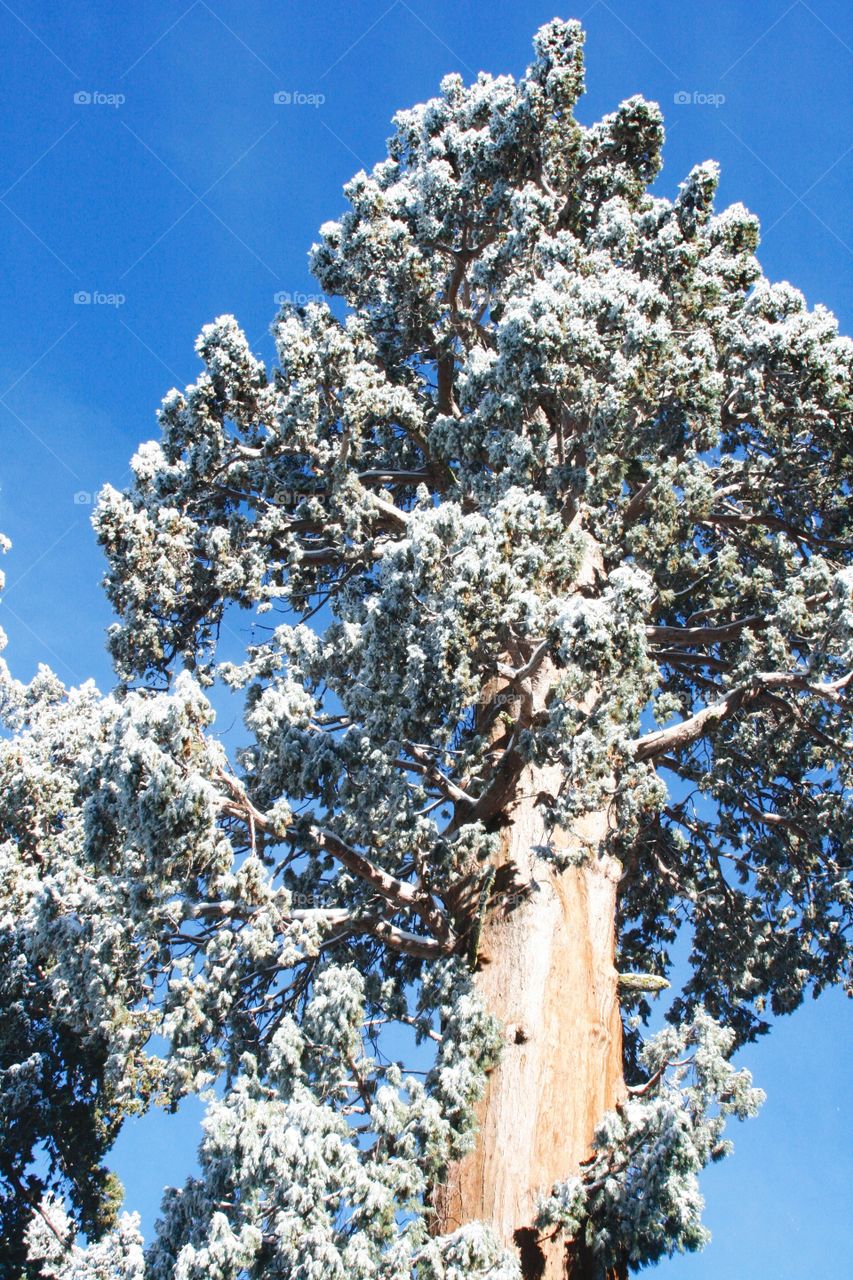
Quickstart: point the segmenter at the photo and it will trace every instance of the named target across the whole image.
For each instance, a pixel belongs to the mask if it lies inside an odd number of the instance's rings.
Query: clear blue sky
[[[142,0],[133,6],[100,0],[0,0],[4,146],[0,160],[0,312],[0,528],[14,540],[1,616],[13,671],[25,679],[45,660],[66,680],[111,683],[102,641],[109,614],[98,585],[102,567],[88,523],[88,498],[106,481],[122,486],[135,446],[157,432],[153,413],[165,391],[196,376],[193,341],[202,325],[225,311],[237,315],[259,354],[270,356],[269,328],[278,291],[314,293],[305,254],[320,224],[341,210],[341,184],[382,157],[392,113],[432,94],[446,71],[520,73],[528,61],[532,32],[555,14],[555,4],[520,0]],[[771,278],[786,278],[837,313],[846,332],[853,330],[853,135],[849,107],[853,78],[853,9],[848,0],[585,1],[560,15],[581,17],[588,31],[588,90],[580,116],[589,123],[636,91],[663,104],[668,138],[659,190],[670,196],[693,163],[712,157],[722,163],[721,201],[743,200],[763,221],[762,263]],[[710,1172],[703,1182],[715,1241],[703,1256],[663,1264],[663,1277],[775,1279],[844,1273],[853,1249],[850,1224],[849,1006],[836,994],[800,1010],[746,1057],[769,1099],[761,1118],[736,1130],[736,1156]],[[192,1162],[195,1114],[138,1121],[119,1141],[116,1163],[149,1228],[164,1181],[181,1181]],[[276,105],[275,93],[313,96],[316,101]],[[114,301],[74,302],[79,291]]]

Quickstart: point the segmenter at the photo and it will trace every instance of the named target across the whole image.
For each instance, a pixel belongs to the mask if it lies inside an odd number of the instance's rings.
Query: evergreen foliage
[[[663,1033],[640,1044],[648,994],[624,986],[628,1102],[603,1118],[592,1158],[578,1177],[543,1191],[542,1228],[582,1235],[601,1262],[641,1265],[704,1242],[695,1172],[723,1152],[723,1118],[752,1114],[760,1097],[728,1057],[812,992],[844,979],[849,964],[853,630],[851,342],[789,285],[767,282],[755,257],[759,224],[741,205],[715,213],[716,166],[698,165],[671,201],[650,195],[664,136],[658,106],[633,97],[590,128],[572,114],[583,87],[582,32],[574,21],[543,26],[525,77],[445,78],[438,97],[397,116],[386,159],[346,185],[347,213],[323,227],[311,261],[322,288],[347,306],[284,307],[274,323],[279,367],[267,372],[230,316],[202,330],[198,381],[163,401],[160,439],[138,450],[130,491],[103,490],[95,518],[118,620],[109,635],[118,688],[65,690],[46,669],[27,687],[1,669],[6,738],[0,744],[0,1099],[0,1226],[9,1274],[64,1280],[403,1280],[511,1279],[517,1266],[482,1224],[429,1238],[429,1188],[473,1141],[472,1110],[501,1040],[471,977],[473,919],[453,890],[486,874],[509,791],[529,760],[559,762],[565,784],[544,802],[555,828],[606,806],[612,817],[607,851],[622,861],[618,968],[664,977],[678,929],[691,933],[690,974]],[[156,1238],[146,1252],[103,1161],[124,1116],[209,1088],[198,1175],[166,1195]],[[248,746],[230,763],[214,734],[207,690],[218,677],[244,696]],[[235,662],[218,655],[219,624],[229,606],[284,619]],[[392,1024],[436,1049],[425,1078],[386,1058],[382,1029]],[[529,679],[548,660],[558,675],[545,713],[529,714]],[[491,882],[474,900],[488,911],[502,890]]]

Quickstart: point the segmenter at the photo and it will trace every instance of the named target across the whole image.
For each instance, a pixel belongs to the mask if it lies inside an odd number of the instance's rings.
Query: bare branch
[[[713,644],[736,638],[746,629],[753,630],[761,630],[770,625],[767,619],[759,615],[754,615],[717,626],[697,627],[650,626],[645,629],[646,636],[652,643],[662,643],[672,646],[688,646]]]
[[[380,915],[355,916],[344,909],[307,909],[292,913],[294,918],[305,919],[315,918],[318,922],[341,926],[345,933],[361,933],[375,937],[393,949],[417,958],[434,959],[452,952],[456,943],[454,935],[440,941],[424,937],[395,925]]]
[[[536,672],[549,652],[549,641],[545,639],[539,643],[530,658],[522,667],[515,669],[504,663],[497,663],[497,669],[499,674],[507,679],[512,684],[516,684],[527,679]]]
[[[440,939],[453,943],[453,932],[446,916],[442,913],[429,893],[390,874],[334,833],[327,829],[312,825],[305,830],[308,838],[320,848],[331,854],[346,868],[377,891],[387,903],[399,909],[415,912]],[[270,818],[254,807],[242,783],[222,769],[218,775],[235,798],[235,803],[225,803],[222,810],[232,816],[243,817],[251,826],[280,835]]]
[[[458,804],[473,806],[476,801],[469,794],[451,781],[441,770],[425,749],[407,741],[404,747],[415,763],[403,760],[399,763],[404,767],[416,768],[430,781],[437,787],[446,798]]]
[[[409,514],[399,508],[393,503],[381,498],[377,494],[370,493],[370,500],[373,507],[399,528],[407,530],[410,520]]]
[[[782,672],[756,673],[751,682],[734,688],[723,697],[690,717],[665,729],[654,731],[635,740],[630,744],[635,760],[651,759],[667,752],[677,751],[702,737],[712,725],[728,718],[746,704],[762,698],[771,690],[786,687],[839,701],[841,691],[853,678],[853,671],[835,682],[820,684],[811,683],[805,675]],[[784,702],[786,709],[792,709],[791,704]]]
[[[453,952],[457,940],[452,935],[441,941],[430,938],[425,938],[395,926],[384,917],[359,917],[347,926],[349,931],[368,933],[380,940],[393,949],[417,958],[435,959]]]
[[[771,513],[751,513],[734,511],[712,514],[696,522],[701,526],[729,528],[747,528],[753,526],[758,526],[783,532],[797,542],[818,550],[847,551],[853,549],[853,543],[834,540],[822,536],[818,533],[799,528]]]
[[[376,889],[387,902],[402,909],[415,909],[420,902],[421,896],[418,890],[410,884],[396,878],[376,865],[342,839],[326,829],[312,826],[307,831],[314,843],[331,854],[349,870]]]
[[[627,525],[644,513],[648,496],[657,481],[657,477],[652,477],[643,484],[630,499],[622,513],[623,525]]]

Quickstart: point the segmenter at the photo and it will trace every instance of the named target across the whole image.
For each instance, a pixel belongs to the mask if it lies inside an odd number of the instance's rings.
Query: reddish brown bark
[[[516,892],[499,897],[484,920],[477,950],[476,984],[486,1004],[504,1027],[505,1047],[477,1109],[478,1129],[475,1149],[449,1170],[446,1182],[435,1197],[435,1230],[441,1235],[471,1221],[487,1221],[507,1247],[517,1250],[525,1280],[587,1280],[600,1274],[575,1242],[541,1233],[535,1227],[537,1195],[548,1194],[553,1184],[578,1172],[601,1116],[624,1098],[621,1025],[614,960],[616,903],[620,866],[603,852],[608,820],[605,813],[588,814],[569,832],[549,828],[543,798],[558,795],[562,774],[557,766],[525,767],[501,816],[503,837],[496,883],[515,883]],[[544,853],[548,847],[586,853],[580,863],[561,871]],[[538,672],[531,702],[542,706],[555,677],[551,667]]]
[[[600,1117],[623,1097],[621,1034],[614,955],[614,930],[618,864],[593,853],[587,864],[560,872],[535,852],[548,837],[536,798],[547,780],[540,773],[522,779],[522,790],[504,844],[505,858],[515,863],[517,877],[530,891],[509,899],[483,925],[475,982],[488,1007],[506,1028],[502,1060],[489,1077],[478,1111],[479,1128],[475,1150],[453,1167],[437,1199],[437,1227],[442,1234],[474,1220],[489,1222],[503,1241],[519,1251],[525,1280],[579,1280],[589,1274],[585,1263],[560,1239],[543,1239],[534,1227],[537,1194],[547,1194],[553,1183],[579,1171]],[[584,820],[582,836],[594,844],[603,832],[603,819],[596,815]]]
[[[613,1272],[606,1277],[577,1241],[536,1229],[537,1198],[580,1169],[602,1115],[625,1099],[621,1024],[615,963],[617,894],[621,866],[605,852],[608,823],[607,812],[589,814],[564,831],[549,824],[547,800],[561,794],[564,777],[558,765],[523,765],[500,794],[500,813],[491,815],[502,831],[493,909],[485,913],[476,953],[475,981],[486,1005],[505,1028],[505,1047],[476,1110],[478,1132],[474,1149],[448,1171],[446,1182],[434,1196],[435,1230],[440,1235],[473,1221],[489,1222],[508,1248],[516,1250],[525,1280],[623,1280]],[[519,675],[494,681],[482,709],[482,730],[500,751],[516,727],[532,727],[544,716],[559,674],[548,656],[538,662],[532,654],[509,654],[506,659]],[[590,538],[574,589],[593,590],[602,567],[601,551]],[[579,857],[562,871],[552,855],[561,850]],[[591,686],[582,705],[591,708],[597,693]],[[500,704],[506,709],[506,728],[494,711]]]

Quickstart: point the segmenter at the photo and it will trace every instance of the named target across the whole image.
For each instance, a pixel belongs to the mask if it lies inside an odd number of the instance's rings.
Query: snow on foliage
[[[739,205],[715,213],[716,165],[697,165],[672,201],[648,195],[664,141],[659,107],[635,97],[589,128],[572,115],[583,86],[582,33],[576,22],[543,26],[525,77],[446,77],[436,98],[397,116],[387,158],[346,185],[347,212],[322,227],[311,261],[322,288],[349,304],[345,321],[321,303],[284,307],[274,323],[279,366],[268,374],[231,316],[202,330],[199,379],[162,401],[160,439],[139,448],[129,491],[103,490],[94,519],[117,619],[108,638],[120,684],[104,698],[90,685],[69,691],[45,668],[25,687],[0,663],[0,702],[9,733],[0,743],[0,1113],[0,1229],[17,1272],[31,1280],[463,1279],[511,1280],[519,1267],[485,1223],[430,1237],[431,1191],[474,1139],[473,1111],[502,1038],[469,970],[482,914],[497,905],[489,872],[508,796],[531,761],[560,765],[560,794],[540,797],[555,829],[606,806],[611,816],[606,852],[621,859],[619,967],[664,975],[679,925],[691,928],[691,976],[672,1009],[673,1027],[642,1046],[635,1018],[626,1029],[627,1102],[602,1120],[591,1161],[543,1201],[543,1228],[582,1238],[600,1261],[637,1266],[704,1241],[695,1172],[722,1153],[723,1118],[751,1114],[759,1097],[727,1057],[813,991],[842,978],[848,965],[852,654],[851,371],[853,348],[829,313],[761,275],[757,220]],[[199,1174],[169,1192],[146,1255],[104,1159],[125,1116],[208,1089]],[[230,761],[213,733],[207,688],[219,678],[245,697],[246,748]],[[229,606],[264,614],[273,627],[238,660],[222,661],[218,630]],[[382,1028],[393,1024],[438,1047],[426,1077],[386,1058]],[[535,710],[529,682],[549,662],[555,674],[547,703]],[[650,1012],[637,992],[624,995],[625,1012]]]

